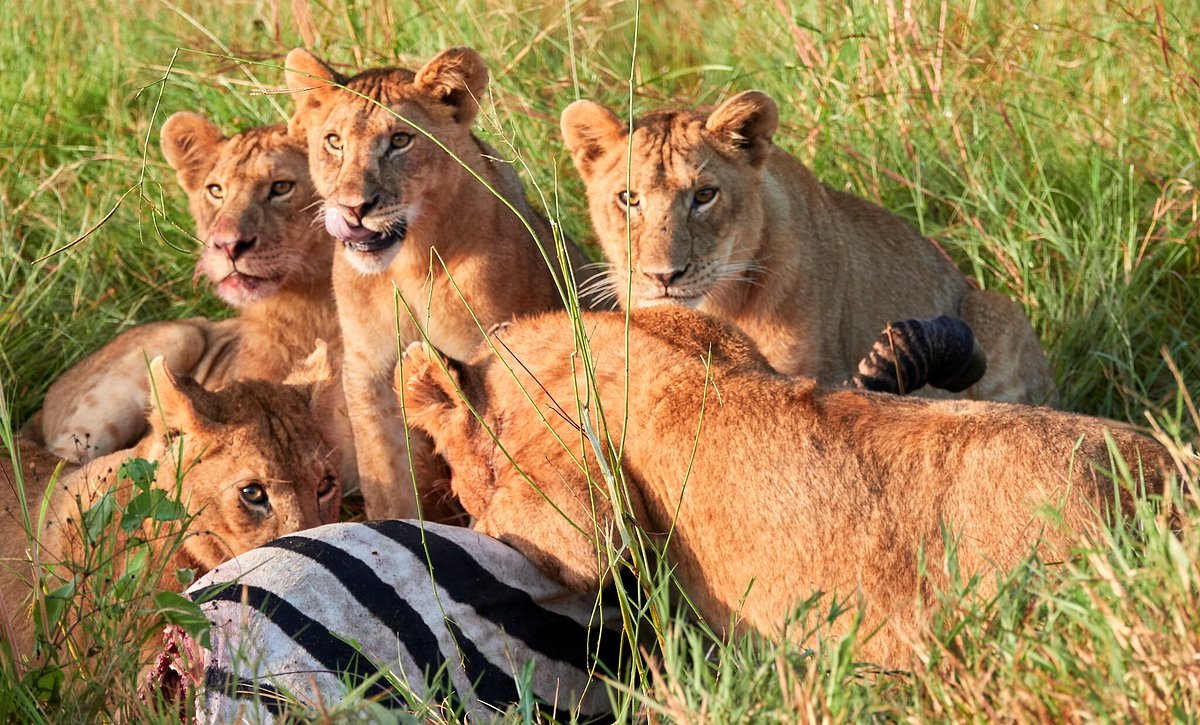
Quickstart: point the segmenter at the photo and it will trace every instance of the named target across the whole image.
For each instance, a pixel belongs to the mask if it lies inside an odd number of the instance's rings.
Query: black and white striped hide
[[[595,597],[578,595],[544,576],[518,552],[494,539],[468,529],[406,521],[331,524],[282,538],[218,566],[187,591],[211,623],[211,650],[204,650],[175,628],[151,678],[151,686],[183,697],[178,675],[189,670],[197,688],[195,718],[198,723],[270,722],[286,711],[329,711],[353,689],[387,708],[408,709],[403,692],[408,686],[418,699],[446,700],[452,709],[443,713],[449,719],[487,720],[531,694],[543,703],[540,712],[559,721],[613,719],[607,692],[595,674],[616,672],[623,647],[618,626],[602,627]],[[431,693],[425,683],[440,681],[441,690]]]

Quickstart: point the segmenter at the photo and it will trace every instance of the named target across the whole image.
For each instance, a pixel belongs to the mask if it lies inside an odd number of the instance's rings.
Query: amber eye
[[[414,139],[413,135],[405,132],[396,132],[391,137],[391,146],[390,150],[397,151],[406,149],[412,144]]]
[[[334,493],[337,487],[337,479],[332,475],[326,475],[321,481],[318,487],[317,492],[318,498],[323,499]]]
[[[640,201],[639,195],[635,192],[631,191],[622,191],[617,196],[619,201],[622,206],[631,207],[635,207],[639,205]]]
[[[693,204],[696,206],[703,206],[709,204],[716,198],[718,191],[716,188],[706,187],[698,190],[694,193],[693,200]]]
[[[270,191],[270,197],[274,198],[284,196],[290,193],[294,187],[294,182],[283,180],[273,182]]]
[[[217,184],[210,184],[206,186],[206,190],[211,199],[219,200],[223,198],[224,191],[221,185]]]
[[[327,149],[332,152],[339,152],[343,147],[343,143],[341,137],[335,133],[331,133],[325,136],[325,144]]]
[[[268,496],[264,486],[260,483],[255,482],[242,487],[240,491],[241,500],[248,505],[259,508],[264,507],[268,501]]]

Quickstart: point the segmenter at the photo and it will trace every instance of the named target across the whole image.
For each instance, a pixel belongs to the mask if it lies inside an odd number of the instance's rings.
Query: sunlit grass
[[[866,3],[583,2],[441,1],[414,3],[130,3],[96,0],[76,6],[6,3],[0,13],[0,377],[15,427],[36,409],[48,383],[72,363],[132,323],[173,317],[228,314],[191,274],[193,242],[182,194],[157,150],[157,127],[174,110],[201,110],[230,131],[286,118],[288,95],[258,92],[283,86],[281,59],[292,46],[307,45],[342,69],[397,63],[412,67],[448,45],[472,45],[492,69],[492,90],[479,124],[481,135],[516,161],[531,193],[575,240],[592,249],[582,186],[558,138],[558,112],[579,97],[626,109],[632,70],[634,114],[670,103],[711,103],[748,87],[768,91],[780,105],[782,126],[775,141],[812,166],[821,178],[893,209],[936,239],[967,274],[1023,304],[1055,365],[1061,406],[1156,427],[1185,461],[1199,423],[1187,400],[1200,398],[1200,227],[1197,26],[1186,1],[1128,7],[1098,2]],[[1176,535],[1163,517],[1149,509],[1074,561],[1053,567],[1032,561],[986,602],[951,594],[926,643],[924,668],[908,674],[878,674],[854,666],[852,642],[823,642],[809,651],[754,642],[721,643],[675,617],[663,597],[650,597],[661,653],[648,662],[645,678],[615,691],[630,709],[674,720],[910,718],[916,720],[1196,719],[1200,671],[1195,505],[1182,494]],[[90,720],[104,710],[40,709],[47,721]],[[813,603],[810,623],[831,605]]]

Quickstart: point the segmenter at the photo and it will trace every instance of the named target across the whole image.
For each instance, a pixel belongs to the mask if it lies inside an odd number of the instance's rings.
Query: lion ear
[[[334,374],[329,358],[327,343],[322,339],[317,339],[312,353],[292,369],[284,380],[284,384],[309,388],[310,408],[319,413],[326,410],[326,404],[330,398]]]
[[[561,132],[566,146],[572,157],[574,164],[586,183],[589,179],[596,163],[619,138],[628,130],[627,125],[611,111],[595,103],[583,99],[572,103],[563,110],[560,121]]]
[[[331,102],[329,96],[337,90],[337,85],[343,85],[347,79],[304,48],[295,48],[287,54],[285,61],[285,75],[287,87],[291,90],[296,102],[296,110],[289,122],[289,134],[300,139],[306,138],[307,128],[313,116],[322,117],[328,112]]]
[[[209,393],[189,378],[176,378],[169,370],[162,355],[151,360],[149,374],[151,407],[149,413],[149,421],[153,429],[161,435],[175,434],[180,431],[193,432],[203,427],[208,419],[203,410]]]
[[[200,114],[189,112],[177,112],[168,118],[161,129],[160,146],[166,161],[176,171],[179,184],[189,194],[198,190],[214,164],[216,156],[215,149],[225,138],[217,126]]]
[[[730,149],[746,154],[751,165],[758,167],[763,163],[770,148],[772,138],[778,126],[778,110],[774,101],[766,94],[760,91],[745,91],[729,99],[716,108],[708,117],[705,129],[718,143]]]
[[[415,75],[414,85],[437,101],[451,107],[454,112],[454,122],[470,126],[479,110],[481,97],[488,85],[489,73],[485,62],[479,53],[468,47],[457,47],[445,50],[426,63]]]

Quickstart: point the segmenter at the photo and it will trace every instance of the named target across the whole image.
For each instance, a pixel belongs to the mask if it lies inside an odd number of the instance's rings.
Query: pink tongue
[[[361,240],[375,236],[375,232],[363,226],[351,226],[339,211],[333,208],[326,208],[325,213],[325,227],[330,234],[341,240]]]

